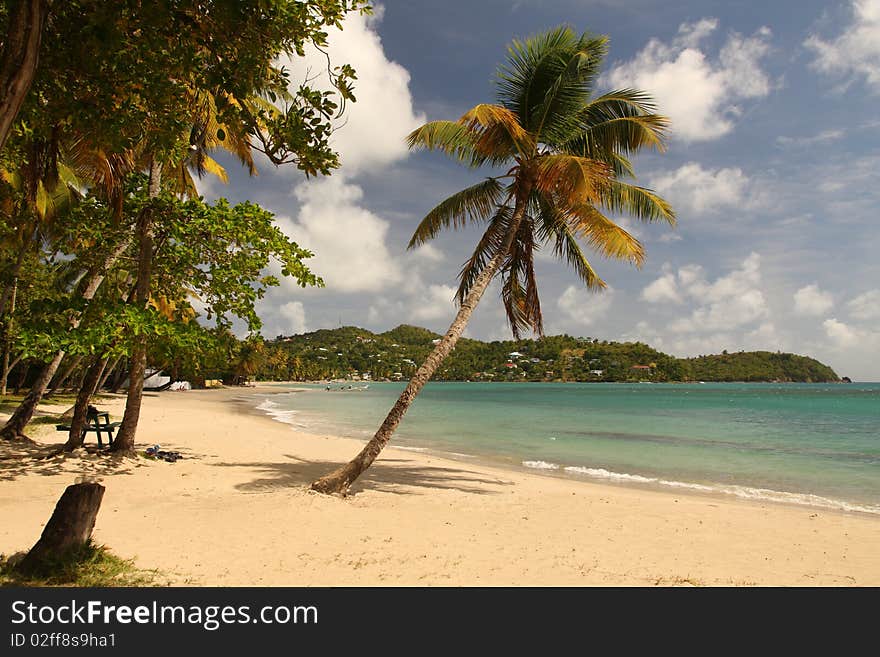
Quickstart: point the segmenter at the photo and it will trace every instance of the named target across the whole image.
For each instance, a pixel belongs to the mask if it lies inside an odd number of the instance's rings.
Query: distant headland
[[[463,338],[432,379],[442,381],[623,382],[843,382],[832,368],[812,358],[789,353],[763,351],[737,352],[681,358],[668,355],[640,342],[618,342],[565,335],[555,335],[534,339],[485,342]],[[265,360],[257,377],[278,380],[406,380],[412,375],[441,336],[421,327],[402,325],[379,334],[357,327],[341,327],[288,336],[280,335],[266,344]]]

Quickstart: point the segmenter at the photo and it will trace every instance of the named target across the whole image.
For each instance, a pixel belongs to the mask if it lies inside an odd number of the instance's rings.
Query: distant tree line
[[[681,359],[668,355],[640,342],[618,342],[566,335],[556,335],[533,339],[485,342],[463,338],[432,378],[437,381],[534,381],[657,382],[724,381],[836,382],[840,379],[833,369],[812,358],[793,354],[763,351],[728,353]],[[274,340],[250,343],[248,375],[267,380],[407,380],[441,337],[425,328],[402,325],[379,335],[357,327],[328,329],[292,336],[277,336]]]

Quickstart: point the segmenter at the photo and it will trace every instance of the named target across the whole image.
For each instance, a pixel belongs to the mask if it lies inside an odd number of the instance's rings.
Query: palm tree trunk
[[[388,414],[375,435],[352,461],[312,483],[311,490],[327,494],[345,494],[351,485],[374,461],[387,444],[415,398],[456,344],[482,296],[507,256],[524,213],[524,207],[519,204],[513,216],[509,232],[502,247],[476,279],[447,332],[415,374]]]
[[[82,446],[84,437],[83,430],[87,421],[88,405],[98,386],[99,382],[108,362],[108,357],[96,358],[87,371],[78,393],[67,441],[63,450],[69,452]]]
[[[114,452],[126,455],[134,455],[134,441],[142,403],[144,378],[146,367],[148,336],[142,333],[135,338],[131,356],[128,392],[123,420],[112,448]],[[135,298],[135,303],[142,308],[147,306],[150,296],[150,279],[152,274],[153,240],[152,211],[147,206],[138,219],[136,238],[139,244],[138,271]],[[151,199],[159,196],[162,166],[154,157],[151,161],[148,194]]]
[[[8,27],[6,37],[3,41],[3,49],[0,58],[0,150],[2,150],[33,80],[38,63],[40,44],[44,23],[48,12],[46,0],[19,0],[12,3],[8,16]]]
[[[49,383],[56,373],[65,354],[64,350],[59,350],[50,362],[46,364],[37,379],[32,386],[30,391],[0,431],[0,438],[7,440],[17,440],[30,441],[24,434],[24,429],[33,417],[36,407],[44,396]],[[105,259],[101,266],[93,272],[81,294],[82,298],[87,302],[91,301],[104,279],[106,273],[127,248],[128,243],[123,240]],[[75,330],[81,322],[81,314],[70,319],[70,330]]]

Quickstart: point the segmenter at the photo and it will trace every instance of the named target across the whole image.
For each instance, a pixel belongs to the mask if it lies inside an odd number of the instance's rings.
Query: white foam
[[[301,428],[305,425],[294,421],[294,416],[297,414],[297,410],[283,410],[278,403],[267,399],[255,408],[263,411],[274,420],[283,423],[296,426]]]
[[[523,461],[522,465],[529,468],[548,470],[557,470],[560,466],[557,464],[538,460],[540,461]]]
[[[568,466],[563,469],[571,473],[609,480],[661,485],[667,487],[725,494],[751,500],[778,502],[830,509],[861,512],[880,515],[880,506],[872,505],[862,505],[806,493],[795,493],[784,491],[735,485],[708,485],[662,479],[633,474],[613,472],[602,468],[592,468],[577,466]],[[555,469],[559,467],[554,464],[550,464]]]
[[[403,446],[397,445],[395,446],[397,449],[418,452],[427,452],[429,449],[421,447]]]
[[[619,473],[600,468],[589,468],[578,466],[569,466],[564,468],[565,471],[606,479],[632,481],[643,483],[653,483],[658,481],[658,479],[625,473]]]

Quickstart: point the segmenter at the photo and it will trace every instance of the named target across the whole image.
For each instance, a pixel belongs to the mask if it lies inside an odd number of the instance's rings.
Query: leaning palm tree
[[[555,255],[572,267],[588,289],[599,290],[606,286],[583,254],[579,242],[584,241],[605,257],[627,260],[640,267],[645,255],[640,243],[605,214],[628,214],[644,221],[662,220],[674,224],[674,214],[668,203],[651,191],[625,181],[635,177],[628,155],[648,146],[663,151],[667,119],[656,114],[648,95],[631,89],[617,90],[593,98],[592,91],[608,47],[606,36],[578,35],[564,26],[523,41],[514,41],[509,50],[506,65],[497,72],[497,104],[479,104],[456,121],[431,121],[408,136],[409,147],[439,150],[470,166],[491,165],[503,171],[440,202],[419,224],[409,244],[411,249],[433,238],[443,229],[479,222],[487,226],[471,257],[463,264],[457,293],[458,313],[448,330],[405,389],[372,439],[352,461],[311,484],[313,491],[342,494],[369,467],[389,440],[415,397],[455,345],[483,293],[497,275],[501,280],[501,297],[514,337],[527,328],[541,335],[543,322],[534,270],[534,254],[543,243],[551,246]]]

